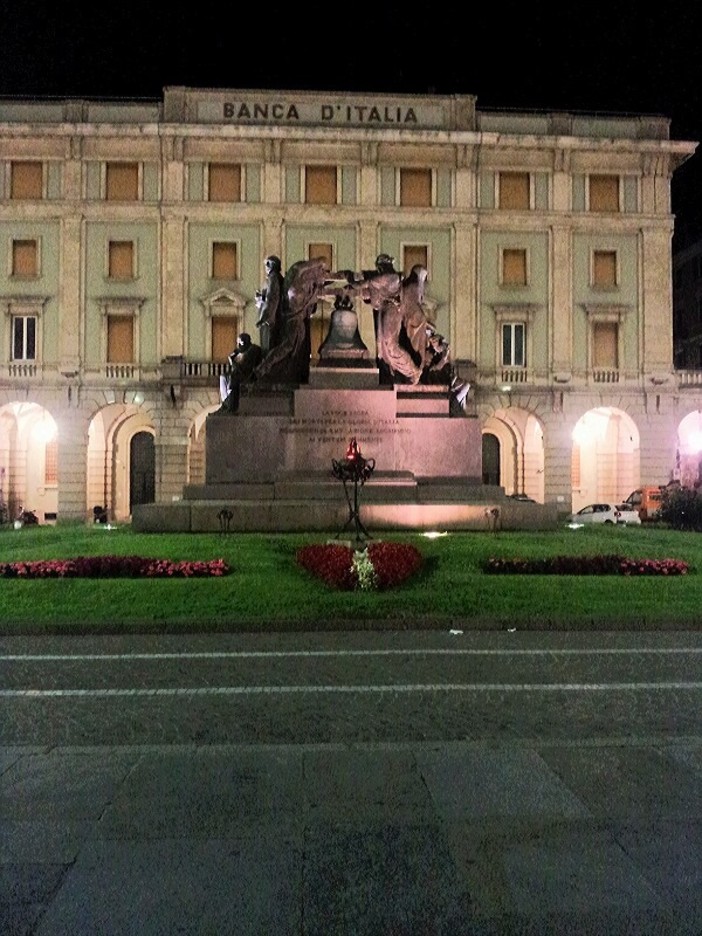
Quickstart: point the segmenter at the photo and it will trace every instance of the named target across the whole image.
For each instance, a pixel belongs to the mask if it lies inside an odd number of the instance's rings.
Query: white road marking
[[[246,659],[259,658],[268,659],[326,657],[419,656],[444,655],[451,656],[498,656],[611,655],[678,655],[702,654],[702,647],[678,647],[674,648],[602,648],[504,649],[390,649],[368,650],[311,650],[289,651],[231,651],[159,653],[89,654],[10,654],[0,655],[0,662],[89,661],[176,660],[191,659]]]
[[[26,689],[0,690],[0,698],[17,697],[35,698],[86,697],[104,698],[109,697],[237,695],[275,695],[317,693],[360,693],[465,692],[495,691],[500,692],[554,692],[621,691],[702,690],[702,682],[650,682],[646,683],[592,683],[573,684],[565,683],[543,684],[414,684],[382,685],[319,685],[194,687],[190,688],[176,687],[121,689]]]

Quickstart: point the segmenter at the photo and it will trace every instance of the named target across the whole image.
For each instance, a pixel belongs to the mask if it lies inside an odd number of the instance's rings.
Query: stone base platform
[[[447,386],[377,386],[377,371],[370,369],[345,370],[329,368],[314,373],[309,385],[297,387],[246,387],[237,413],[217,412],[206,420],[205,484],[184,486],[182,498],[167,504],[136,505],[131,524],[137,531],[250,532],[312,531],[333,534],[356,525],[352,521],[353,485],[344,486],[332,473],[333,462],[343,461],[351,438],[356,438],[363,456],[376,464],[371,477],[360,490],[360,521],[367,530],[450,530],[551,529],[557,525],[556,507],[520,502],[505,497],[503,488],[482,485],[482,438],[477,417],[469,414],[453,415]]]
[[[336,535],[349,528],[350,510],[342,483],[331,475],[318,474],[302,478],[292,475],[269,483],[186,486],[183,500],[164,505],[152,504],[135,506],[132,519],[132,527],[139,532],[320,532]],[[418,479],[408,473],[373,477],[359,491],[360,521],[372,536],[382,531],[428,531],[556,529],[558,521],[556,507],[514,500],[505,496],[502,488],[447,479]],[[353,486],[348,486],[349,497],[353,498]]]

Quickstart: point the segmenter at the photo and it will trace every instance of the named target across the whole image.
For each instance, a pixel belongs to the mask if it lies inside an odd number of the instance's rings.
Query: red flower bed
[[[354,562],[354,549],[340,544],[316,544],[302,547],[296,551],[296,560],[298,564],[312,574],[320,578],[329,586],[344,590],[354,590],[359,588],[359,581]],[[375,575],[375,588],[383,590],[399,585],[419,571],[423,564],[423,557],[419,550],[412,545],[386,542],[368,544],[366,551],[368,558],[372,564]]]
[[[558,574],[581,575],[665,575],[669,576],[686,574],[689,570],[688,564],[680,560],[668,559],[656,560],[648,559],[638,560],[615,555],[590,556],[566,556],[538,559],[507,559],[491,558],[483,565],[483,571],[492,574]]]
[[[129,556],[97,556],[93,557],[77,557],[73,559],[0,563],[0,578],[57,578],[80,577],[99,578],[126,577],[130,578],[191,577],[219,576],[226,575],[230,571],[228,565],[221,559],[204,562],[176,561]]]

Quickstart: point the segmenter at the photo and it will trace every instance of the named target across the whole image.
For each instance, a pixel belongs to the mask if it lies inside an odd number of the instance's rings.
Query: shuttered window
[[[499,209],[526,210],[530,208],[530,195],[529,174],[522,172],[499,172]]]
[[[138,200],[138,163],[118,163],[107,163],[106,170],[106,200],[133,201]]]
[[[110,241],[108,255],[108,278],[121,280],[134,278],[134,246],[132,241]]]
[[[405,274],[409,274],[414,266],[419,265],[428,270],[428,249],[427,245],[405,245],[403,248],[403,259],[402,268]]]
[[[502,281],[503,285],[517,286],[523,286],[527,285],[527,258],[525,249],[515,249],[512,248],[503,250],[502,255]]]
[[[11,163],[10,197],[14,199],[41,199],[43,195],[43,166],[41,162],[23,161],[16,161]]]
[[[333,166],[307,166],[305,170],[305,202],[309,204],[325,204],[332,205],[337,203],[337,168]]]
[[[134,359],[134,318],[130,315],[108,315],[107,326],[107,363],[132,363]]]
[[[333,251],[332,244],[326,243],[310,243],[308,246],[308,259],[316,259],[323,258],[328,269],[333,270]]]
[[[416,169],[402,168],[400,172],[400,205],[404,207],[431,207],[432,201],[432,174],[430,169]]]
[[[36,240],[14,240],[12,243],[12,275],[18,277],[34,277],[38,275],[38,245]]]
[[[593,258],[593,285],[599,287],[607,287],[611,288],[617,286],[617,255],[615,251],[594,251]]]
[[[616,323],[602,322],[593,324],[593,367],[598,368],[607,368],[616,369],[618,365],[618,327]]]
[[[594,175],[589,177],[589,210],[595,212],[619,212],[619,177],[611,175]]]
[[[212,246],[212,278],[219,280],[228,280],[237,279],[238,274],[237,265],[237,244],[232,242],[215,242]]]
[[[229,164],[210,163],[208,174],[208,200],[215,202],[239,202],[241,198],[241,165]]]
[[[211,321],[212,331],[212,349],[211,353],[213,362],[224,363],[235,348],[238,336],[238,322],[236,317],[232,316],[213,316]]]

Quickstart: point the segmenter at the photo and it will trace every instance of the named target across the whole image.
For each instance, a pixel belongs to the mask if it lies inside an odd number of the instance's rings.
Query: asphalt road
[[[702,919],[702,634],[421,632],[395,633],[7,638],[0,640],[0,930],[4,934],[153,934],[398,934],[637,933],[700,935]]]

